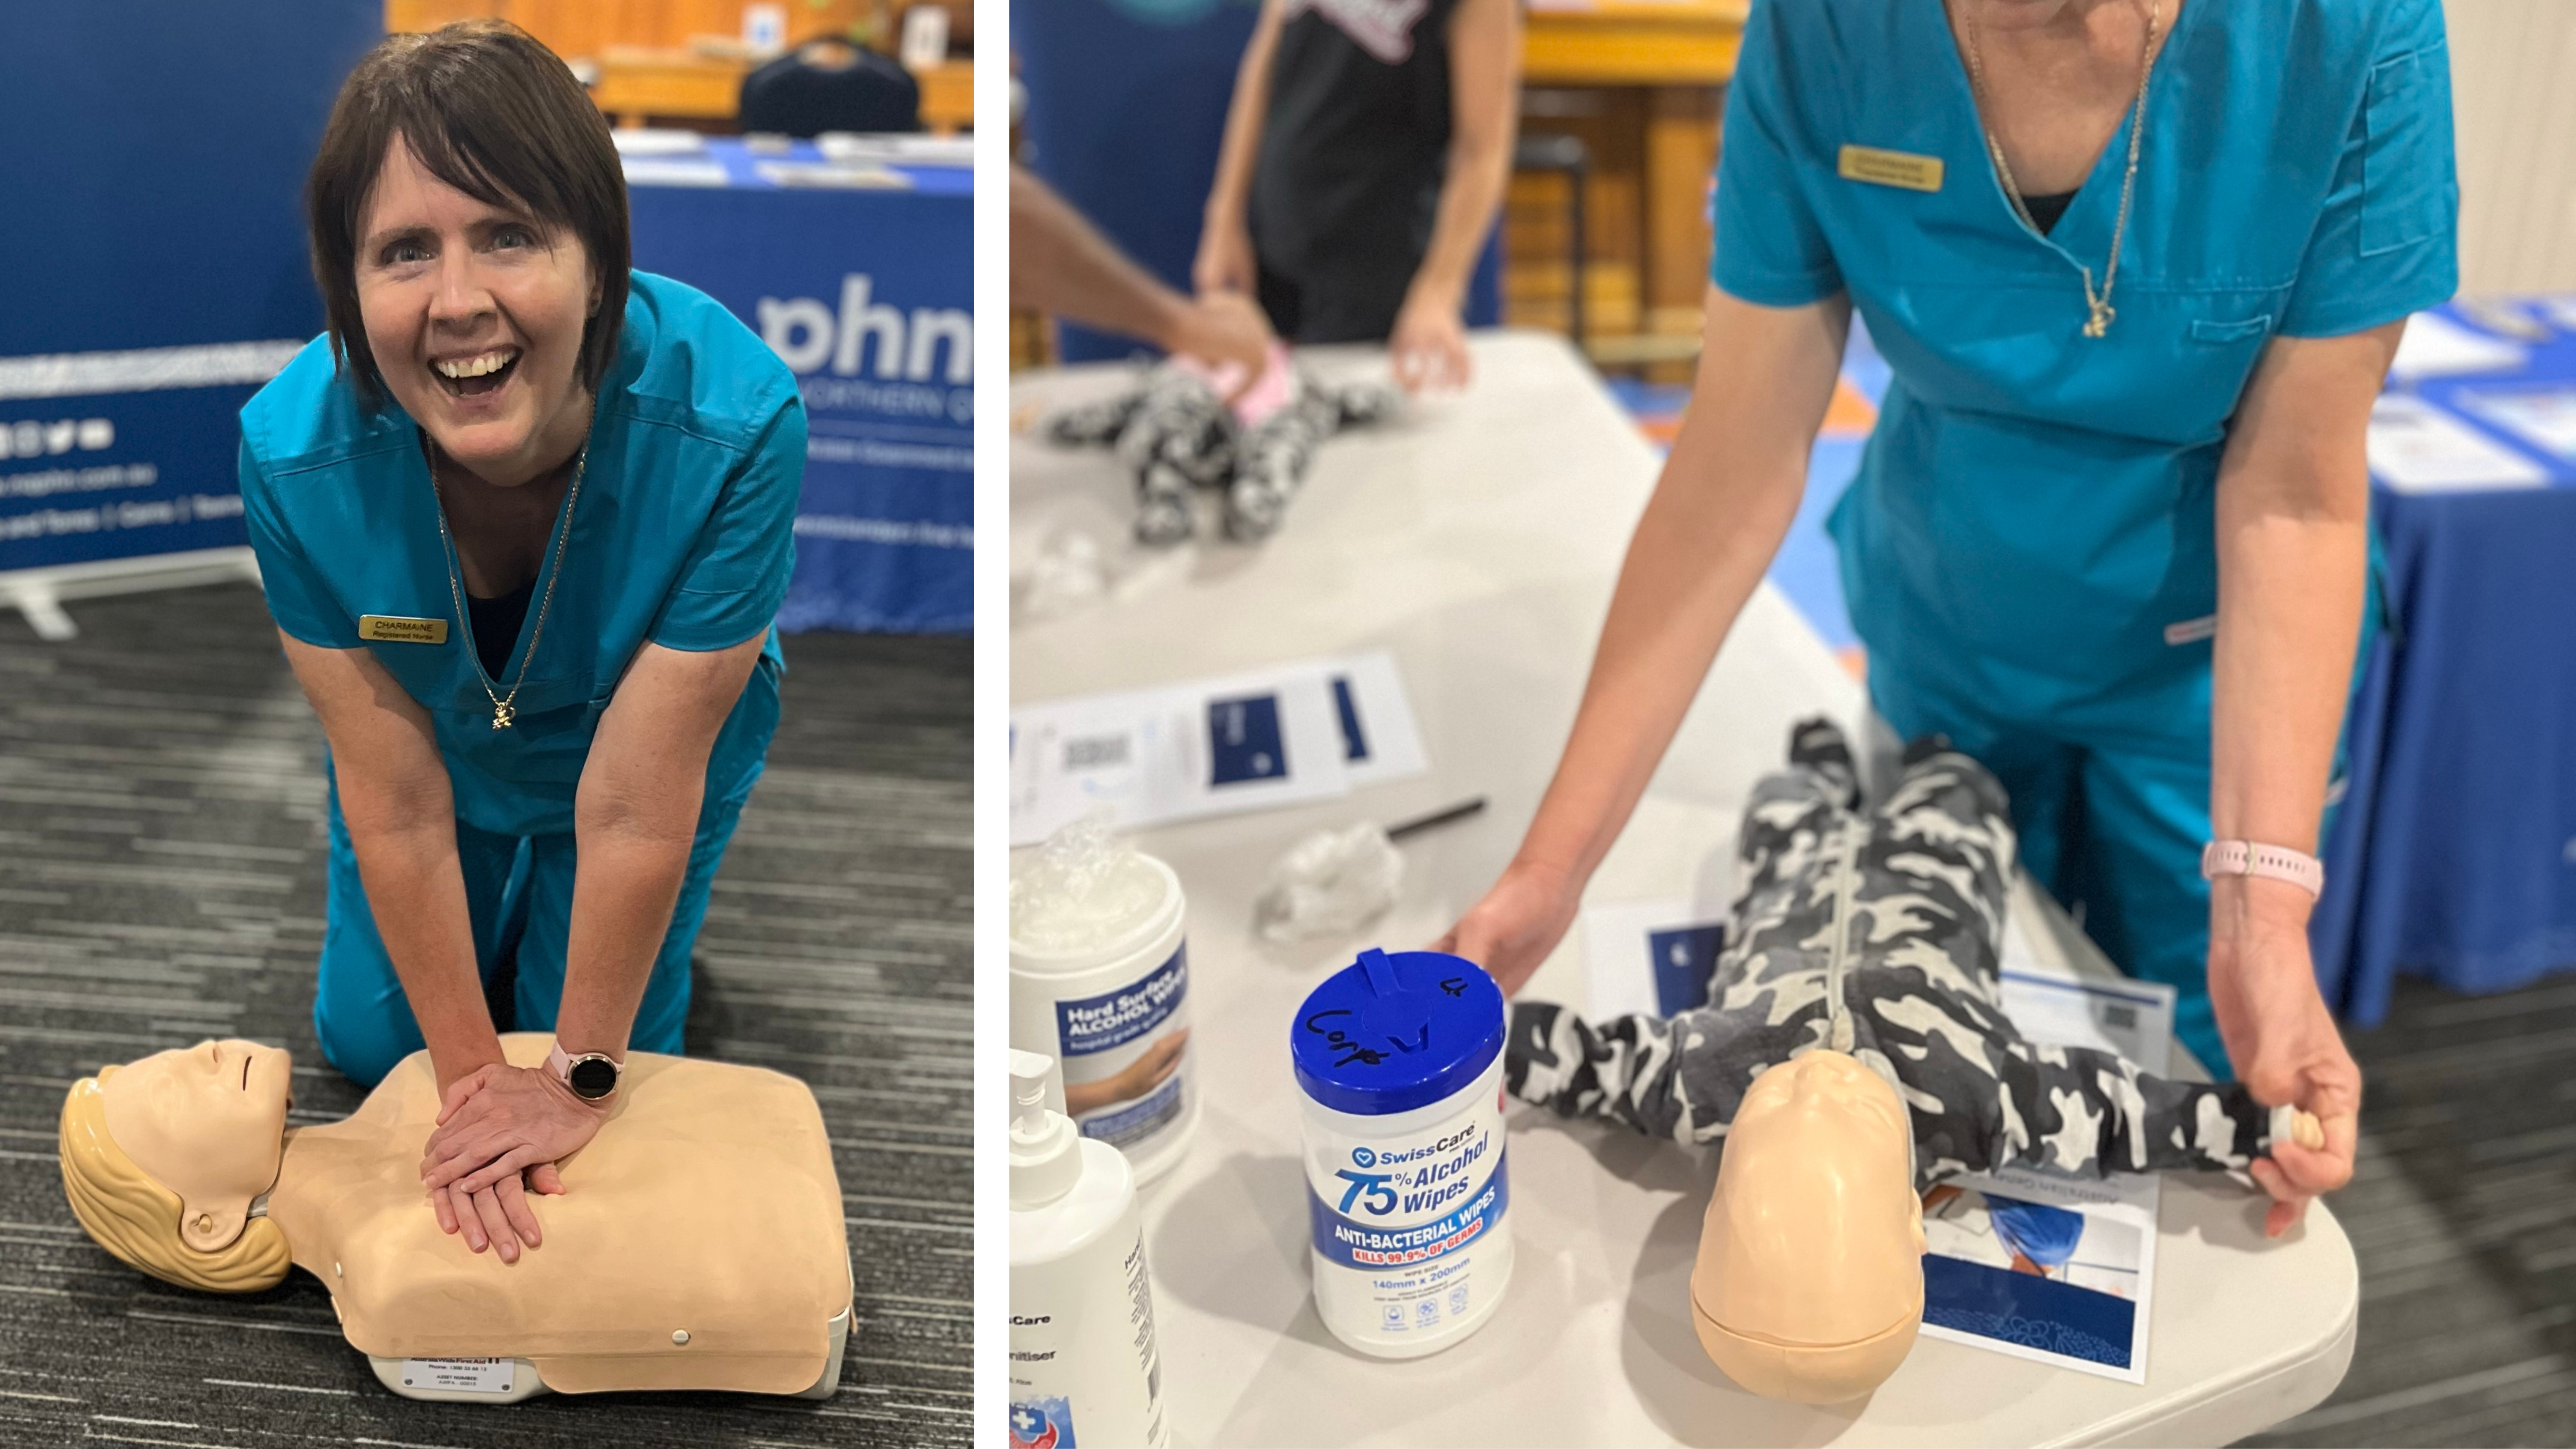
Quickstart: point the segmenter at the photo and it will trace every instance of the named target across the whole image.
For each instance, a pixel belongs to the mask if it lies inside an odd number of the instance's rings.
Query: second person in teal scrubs
[[[587,1143],[609,1116],[595,1075],[505,1064],[483,986],[506,952],[517,959],[516,1027],[552,1030],[566,1058],[680,1051],[693,945],[716,870],[776,728],[781,657],[772,621],[785,592],[807,439],[794,375],[717,302],[674,281],[630,270],[624,177],[602,118],[559,59],[506,23],[463,22],[427,36],[390,37],[352,72],[328,126],[307,193],[314,263],[331,325],[243,409],[240,477],[250,534],[284,648],[328,740],[330,877],[314,1022],[324,1054],[363,1084],[425,1045],[446,1107],[420,1169],[441,1226],[509,1262],[543,1238],[527,1195],[562,1191],[554,1164]]]
[[[1556,775],[1513,863],[1447,939],[1515,989],[1554,947],[1793,518],[1856,308],[1893,373],[1861,470],[1832,519],[1875,708],[1904,736],[1943,732],[1994,770],[2011,792],[2024,862],[2125,970],[2178,988],[2178,1034],[2208,1066],[2323,1119],[2324,1149],[2285,1144],[2258,1167],[2276,1234],[2350,1174],[2361,1080],[2316,987],[2304,928],[2313,897],[2282,879],[2199,873],[2204,843],[2239,840],[2314,855],[2370,595],[2365,425],[2407,314],[2449,297],[2457,278],[2448,66],[2438,0],[1755,0],[1726,110],[1702,359],[1684,426],[1630,547],[1577,722]]]

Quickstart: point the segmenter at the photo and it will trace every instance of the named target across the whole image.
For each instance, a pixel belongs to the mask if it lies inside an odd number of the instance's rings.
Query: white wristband
[[[2258,876],[2286,881],[2306,889],[2312,896],[2321,895],[2324,882],[2323,866],[2317,858],[2295,850],[2243,840],[2211,841],[2205,848],[2201,866],[2204,878],[2213,880],[2222,875]]]

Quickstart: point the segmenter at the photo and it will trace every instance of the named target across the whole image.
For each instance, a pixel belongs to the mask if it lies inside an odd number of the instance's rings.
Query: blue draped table
[[[635,266],[684,281],[715,297],[758,333],[798,372],[809,413],[808,463],[797,525],[797,567],[780,619],[781,628],[966,633],[972,629],[972,174],[965,168],[895,165],[875,173],[888,185],[831,185],[856,173],[828,164],[812,143],[758,153],[736,138],[709,138],[697,152],[627,157]]]
[[[2545,486],[2409,493],[2375,475],[2371,504],[2385,546],[2391,631],[2369,659],[2350,723],[2349,787],[2326,844],[2328,887],[2311,928],[2318,972],[2328,1000],[2352,1023],[2369,1027],[2384,1018],[2397,974],[2418,975],[2463,994],[2505,991],[2576,963],[2576,460],[2486,419],[2473,402],[2511,393],[2576,392],[2576,312],[2533,303],[2510,309],[2547,330],[2518,369],[2394,384],[2546,472]],[[2441,312],[2474,330],[2478,313]]]

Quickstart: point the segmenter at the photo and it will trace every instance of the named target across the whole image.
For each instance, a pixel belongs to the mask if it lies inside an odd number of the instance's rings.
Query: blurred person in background
[[[1201,293],[1255,295],[1278,333],[1296,343],[1386,342],[1397,381],[1408,390],[1465,385],[1471,372],[1462,318],[1466,289],[1505,192],[1516,126],[1521,42],[1520,0],[1266,0],[1241,62],[1192,279]]]

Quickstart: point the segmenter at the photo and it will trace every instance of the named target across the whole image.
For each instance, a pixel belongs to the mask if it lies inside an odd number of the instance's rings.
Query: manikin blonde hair
[[[61,1174],[71,1208],[91,1237],[122,1261],[153,1276],[181,1286],[210,1292],[243,1293],[265,1290],[283,1280],[290,1266],[289,1246],[283,1230],[266,1216],[249,1218],[242,1233],[227,1246],[207,1253],[186,1245],[179,1236],[183,1206],[178,1195],[146,1173],[114,1142],[107,1125],[103,1083],[120,1068],[112,1065],[74,1084],[66,1098],[60,1124],[59,1147]]]

